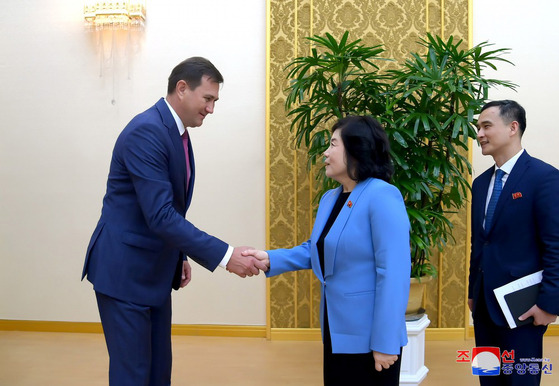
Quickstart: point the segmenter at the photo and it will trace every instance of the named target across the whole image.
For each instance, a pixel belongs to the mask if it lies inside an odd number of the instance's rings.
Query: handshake
[[[267,252],[261,250],[257,250],[251,247],[244,246],[234,248],[233,252],[229,261],[227,264],[226,269],[230,272],[234,273],[243,278],[249,276],[258,275],[260,271],[267,272],[270,266],[269,256]]]

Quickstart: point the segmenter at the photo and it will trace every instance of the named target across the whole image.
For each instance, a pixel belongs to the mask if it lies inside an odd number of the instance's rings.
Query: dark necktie
[[[491,226],[492,220],[498,200],[502,190],[502,178],[506,172],[500,169],[496,169],[496,175],[492,192],[490,200],[487,209],[485,219],[485,230],[489,230]]]
[[[186,188],[188,192],[188,188],[191,172],[190,162],[188,149],[189,143],[189,138],[188,131],[185,130],[184,134],[182,136],[182,140],[185,154],[186,164],[187,175],[186,176]]]

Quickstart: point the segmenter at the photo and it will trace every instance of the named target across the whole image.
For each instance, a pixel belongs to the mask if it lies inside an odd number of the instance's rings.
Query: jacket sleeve
[[[534,201],[535,218],[539,235],[540,250],[542,250],[543,277],[536,305],[547,312],[555,315],[559,315],[559,207],[557,200],[557,195],[559,191],[559,170],[549,167],[550,170],[543,178]]]
[[[270,259],[270,268],[266,274],[267,277],[278,275],[285,272],[308,269],[312,269],[311,254],[311,241],[310,239],[300,245],[289,249],[279,249],[266,251],[268,252]],[[323,207],[322,205],[325,200],[332,199],[335,189],[333,189],[325,193],[320,199],[317,217],[318,217]]]
[[[371,339],[371,350],[389,354],[399,354],[402,340],[402,326],[405,322],[405,315],[409,294],[411,262],[410,255],[409,232],[410,228],[409,221],[401,194],[394,185],[382,185],[371,200],[369,212],[376,269],[376,284],[374,306],[374,314]]]
[[[270,259],[270,268],[266,274],[267,277],[275,276],[285,272],[309,269],[311,268],[310,239],[309,240],[300,245],[289,249],[279,249],[267,251]]]
[[[169,164],[171,157],[169,148],[162,137],[161,130],[146,123],[131,131],[125,140],[123,152],[123,161],[129,173],[145,220],[150,230],[170,245],[181,250],[197,262],[208,269],[213,271],[225,255],[228,245],[222,241],[198,229],[181,215],[173,205],[173,188],[169,171]]]

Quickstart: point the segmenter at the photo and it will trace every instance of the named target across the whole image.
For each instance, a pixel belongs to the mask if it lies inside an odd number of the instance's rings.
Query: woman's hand
[[[387,369],[392,365],[398,360],[398,355],[388,354],[383,353],[375,351],[373,351],[373,355],[375,362],[375,367],[376,371],[382,371],[382,369]]]
[[[268,253],[262,250],[250,249],[248,249],[242,252],[243,257],[244,256],[252,256],[257,259],[261,261],[266,267],[267,268],[265,272],[269,270],[270,264]]]

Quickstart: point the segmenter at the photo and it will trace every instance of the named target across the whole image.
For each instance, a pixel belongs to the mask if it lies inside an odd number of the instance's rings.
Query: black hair
[[[381,179],[389,183],[394,172],[394,168],[390,156],[390,149],[388,137],[383,127],[377,120],[370,116],[348,116],[339,120],[332,128],[332,133],[337,130],[341,130],[340,136],[342,140],[345,150],[349,177],[353,180],[359,182],[371,177]]]
[[[496,100],[488,103],[484,105],[481,111],[482,112],[487,109],[493,107],[499,107],[499,115],[503,120],[504,122],[508,124],[516,120],[519,124],[520,134],[521,138],[524,133],[526,126],[526,112],[524,108],[519,104],[515,101],[511,100]]]

